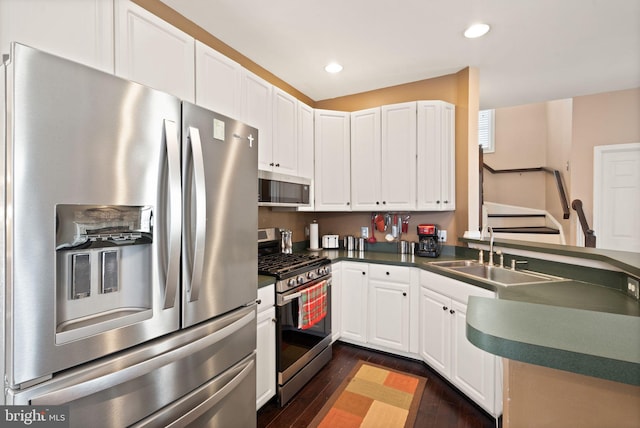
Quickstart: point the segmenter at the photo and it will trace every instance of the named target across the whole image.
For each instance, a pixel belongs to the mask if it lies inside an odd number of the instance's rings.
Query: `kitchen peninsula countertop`
[[[453,246],[436,259],[389,252],[365,251],[323,250],[316,253],[329,258],[334,262],[352,261],[417,267],[497,292],[498,299],[473,297],[469,300],[467,316],[467,335],[470,341],[480,348],[494,354],[515,360],[634,385],[640,385],[640,302],[620,291],[606,286],[570,279],[560,282],[510,286],[503,286],[479,279],[473,279],[430,265],[432,261],[458,260],[474,258],[458,254]],[[640,265],[635,266],[632,255],[622,260],[617,259],[610,265],[622,268],[627,272],[640,272]],[[592,254],[588,256],[602,261],[609,261],[606,256]]]

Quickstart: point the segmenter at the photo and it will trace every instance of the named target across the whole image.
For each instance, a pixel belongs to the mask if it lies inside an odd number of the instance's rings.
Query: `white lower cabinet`
[[[410,327],[417,325],[417,298],[412,298],[413,294],[417,296],[417,276],[413,268],[400,266],[354,262],[341,262],[341,327],[340,338],[345,341],[407,356],[412,353],[417,354],[418,331]]]
[[[338,303],[332,299],[333,310],[340,318],[339,324],[333,323],[334,329],[339,327],[339,335],[334,334],[334,341],[338,338],[347,342],[416,359],[420,359],[442,375],[468,397],[494,416],[502,414],[501,359],[474,346],[466,339],[466,311],[469,296],[495,298],[494,292],[447,277],[412,267],[359,262],[343,261],[333,267],[334,284],[337,276],[340,289]]]
[[[274,284],[258,289],[257,337],[256,380],[256,409],[259,409],[276,394],[276,320]]]
[[[369,296],[369,319],[368,324],[369,328],[368,343],[381,346],[386,348],[405,352],[409,351],[410,284],[411,272],[410,268],[394,266],[378,265],[371,264],[369,268],[369,282],[368,286]]]
[[[466,338],[466,312],[468,296],[495,298],[494,292],[477,287],[446,277],[429,272],[420,271],[420,355],[425,362],[444,376],[471,399],[493,415],[499,415],[501,411],[501,401],[502,393],[498,367],[499,363],[498,358],[472,345]]]
[[[363,344],[367,343],[368,297],[368,271],[369,265],[365,263],[351,262],[342,262],[341,276],[342,282],[342,287],[341,294],[342,298],[341,319],[341,339],[354,343]]]

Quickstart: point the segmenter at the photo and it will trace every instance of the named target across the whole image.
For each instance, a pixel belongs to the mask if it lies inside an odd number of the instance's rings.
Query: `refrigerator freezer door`
[[[69,405],[69,422],[71,427],[86,427],[96,425],[112,427],[123,427],[138,423],[142,426],[164,426],[174,422],[180,427],[192,422],[194,426],[255,426],[255,337],[256,331],[255,304],[225,316],[114,356],[103,359],[69,371],[49,381],[17,393],[10,391],[8,404],[55,405]],[[240,424],[225,424],[232,416],[247,422]]]
[[[183,231],[183,325],[188,326],[216,316],[255,300],[257,296],[257,255],[256,240],[257,220],[257,161],[258,131],[237,121],[189,103],[183,102],[182,113],[184,214]]]
[[[25,387],[60,371],[178,330],[180,318],[178,300],[181,214],[180,157],[180,101],[172,96],[15,43],[5,68],[7,124],[3,151],[6,157],[6,194],[4,208],[6,230],[4,283],[7,297],[6,317],[11,320],[6,338],[6,380],[11,388]],[[57,206],[94,206],[104,214],[119,207],[149,207],[149,227],[154,230],[152,240],[144,245],[119,244],[117,236],[109,248],[55,248],[58,229]],[[102,271],[106,268],[118,276],[107,278],[110,285],[104,287]],[[108,229],[98,231],[109,235]]]

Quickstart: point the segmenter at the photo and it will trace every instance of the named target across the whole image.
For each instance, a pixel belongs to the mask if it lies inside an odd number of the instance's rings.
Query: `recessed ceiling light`
[[[474,24],[467,28],[464,33],[464,36],[468,38],[476,38],[480,37],[484,35],[490,30],[490,26],[488,24],[478,23],[479,24]]]
[[[342,71],[343,67],[340,64],[336,63],[329,63],[325,68],[325,70],[329,73],[337,73],[341,71]]]

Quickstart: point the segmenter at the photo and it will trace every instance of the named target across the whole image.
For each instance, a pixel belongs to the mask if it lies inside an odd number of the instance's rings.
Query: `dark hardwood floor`
[[[422,376],[428,378],[414,427],[425,428],[433,427],[444,428],[448,427],[465,428],[491,428],[496,426],[496,421],[452,387],[430,368],[421,362],[393,356],[388,354],[368,350],[358,347],[338,342],[333,345],[333,358],[285,407],[279,408],[274,399],[263,406],[258,413],[258,428],[306,427],[356,364],[359,359],[405,372]]]

